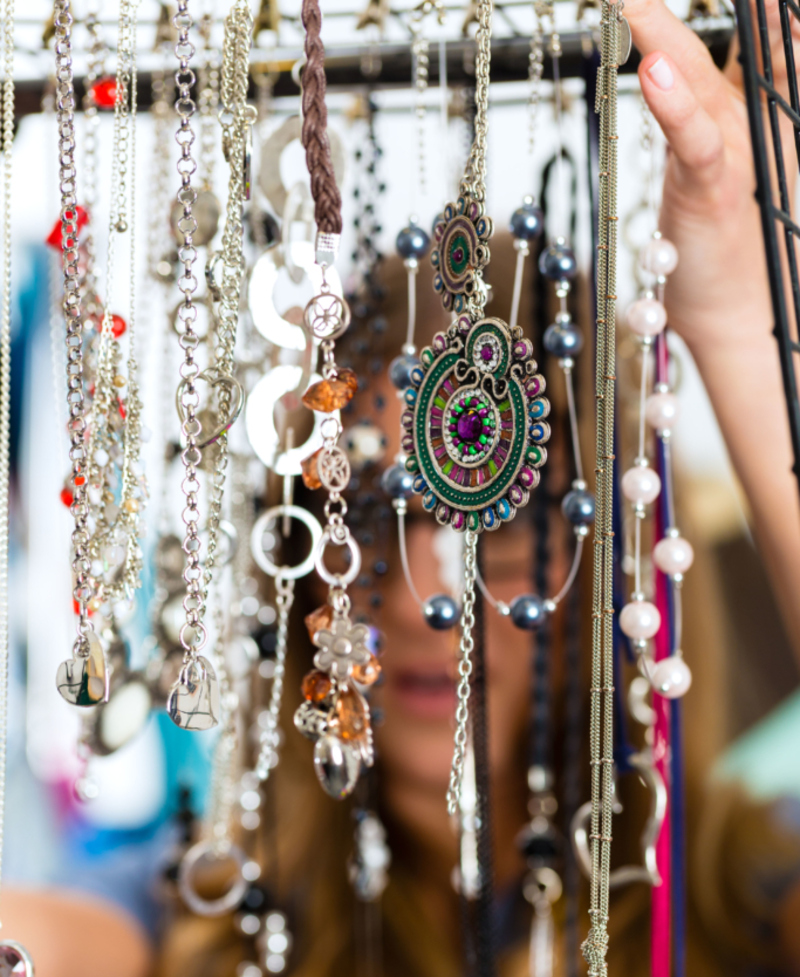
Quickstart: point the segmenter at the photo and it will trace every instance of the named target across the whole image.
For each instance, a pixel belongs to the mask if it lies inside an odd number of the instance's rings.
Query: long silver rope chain
[[[56,101],[59,138],[59,171],[63,252],[64,292],[63,305],[66,325],[68,430],[70,437],[70,458],[72,465],[72,486],[73,501],[70,510],[75,522],[72,537],[74,586],[73,594],[78,610],[77,637],[73,651],[73,655],[84,656],[88,653],[87,636],[93,629],[88,617],[87,603],[91,595],[87,580],[90,571],[86,469],[86,449],[84,439],[86,424],[83,382],[83,333],[78,266],[78,243],[75,153],[75,105],[72,57],[72,33],[73,19],[69,0],[56,0],[54,16],[56,64]]]
[[[605,977],[607,970],[610,858],[612,837],[613,777],[613,559],[612,503],[613,499],[614,420],[617,217],[617,80],[620,5],[603,0],[601,27],[601,64],[599,70],[596,108],[600,116],[599,163],[599,204],[597,261],[597,330],[596,377],[597,428],[596,439],[596,509],[593,578],[590,742],[591,784],[591,843],[590,930],[582,948],[590,977]]]
[[[275,664],[266,721],[260,736],[260,748],[255,770],[260,780],[266,781],[276,763],[279,743],[279,720],[285,675],[286,658],[288,643],[288,621],[294,598],[294,580],[286,580],[279,575],[275,579],[277,618]]]
[[[2,272],[3,276],[2,299],[2,313],[0,317],[0,881],[2,877],[3,831],[4,821],[7,741],[9,653],[9,617],[8,598],[9,526],[10,432],[11,332],[11,205],[14,105],[14,0],[3,0],[0,16],[3,33],[2,138],[3,174]]]
[[[454,743],[454,750],[447,796],[447,804],[448,814],[452,816],[458,812],[460,801],[468,736],[470,684],[473,669],[472,658],[474,647],[473,631],[475,622],[474,611],[477,564],[476,559],[477,534],[468,530],[465,541],[464,588],[462,603],[461,635],[459,648],[458,667],[459,679],[457,689],[456,728]]]
[[[183,382],[181,400],[183,411],[182,432],[186,445],[182,453],[185,475],[182,485],[186,501],[183,515],[186,531],[183,547],[187,559],[183,575],[186,586],[186,594],[183,601],[186,619],[180,630],[180,640],[187,659],[193,659],[205,644],[207,635],[203,619],[205,609],[202,594],[201,545],[198,528],[199,513],[198,498],[200,487],[197,468],[201,460],[198,438],[201,428],[197,415],[199,397],[195,382],[201,370],[194,357],[200,341],[195,329],[197,310],[193,298],[198,283],[193,268],[197,256],[192,237],[198,226],[192,212],[198,194],[192,185],[192,177],[198,167],[191,153],[195,138],[191,123],[196,107],[190,93],[196,77],[190,65],[195,50],[189,36],[192,21],[187,0],[179,0],[173,23],[179,35],[174,49],[180,65],[175,74],[178,97],[175,105],[180,121],[176,139],[181,152],[177,165],[182,184],[176,197],[184,212],[177,226],[184,238],[179,244],[178,257],[184,268],[177,284],[183,296],[177,312],[181,327],[179,341],[185,355],[179,372]]]

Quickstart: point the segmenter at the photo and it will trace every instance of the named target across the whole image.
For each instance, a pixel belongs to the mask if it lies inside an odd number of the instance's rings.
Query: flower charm
[[[321,649],[315,654],[314,663],[316,668],[331,675],[339,682],[348,682],[354,666],[366,664],[372,656],[365,642],[370,630],[363,624],[352,625],[346,615],[334,619],[330,630],[324,629],[317,632],[314,637],[314,643]]]
[[[434,288],[441,295],[444,309],[458,313],[465,311],[473,298],[477,298],[485,287],[482,278],[482,270],[488,264],[490,255],[487,243],[492,234],[493,227],[491,219],[484,214],[484,205],[467,194],[462,194],[455,203],[447,203],[442,218],[436,225],[434,234],[437,245],[431,254],[431,261],[435,269]]]

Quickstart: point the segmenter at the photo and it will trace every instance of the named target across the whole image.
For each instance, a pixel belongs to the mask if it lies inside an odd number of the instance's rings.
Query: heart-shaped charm
[[[235,422],[241,412],[244,402],[244,394],[242,386],[235,378],[228,374],[219,372],[216,368],[210,368],[198,374],[195,380],[204,380],[213,388],[222,388],[227,391],[230,403],[227,417],[221,419],[211,433],[201,430],[200,437],[196,447],[202,449],[216,442]],[[176,408],[182,424],[185,419],[185,413],[182,399],[186,391],[188,381],[184,379],[179,384],[176,393]]]
[[[61,663],[58,669],[56,683],[59,692],[66,701],[73,705],[86,707],[109,701],[109,674],[102,645],[95,633],[91,630],[86,637],[86,655],[78,655]]]
[[[219,684],[212,666],[205,657],[199,656],[183,665],[178,677],[169,694],[166,705],[167,713],[175,724],[184,730],[201,731],[210,729],[218,724],[220,708]]]
[[[33,963],[26,949],[21,945],[13,941],[0,941],[0,977],[34,977],[34,968]]]
[[[636,882],[642,882],[655,886],[661,885],[661,877],[658,869],[656,847],[667,812],[667,791],[662,777],[649,758],[638,752],[628,757],[628,764],[637,772],[640,780],[650,792],[650,811],[641,835],[642,864],[621,866],[610,872],[609,884],[612,889]],[[589,835],[589,825],[591,817],[591,801],[579,807],[573,818],[571,828],[574,848],[578,862],[587,877],[591,878],[592,859]],[[614,794],[614,814],[620,813],[622,809]]]

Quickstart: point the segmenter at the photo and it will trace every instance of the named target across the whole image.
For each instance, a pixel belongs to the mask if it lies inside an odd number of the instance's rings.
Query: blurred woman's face
[[[387,776],[433,790],[446,791],[453,748],[457,655],[460,632],[458,625],[446,631],[434,630],[426,623],[421,609],[407,585],[395,553],[390,574],[384,585],[384,600],[375,622],[385,635],[383,662],[384,683],[375,692],[375,703],[384,711],[385,721],[375,730],[380,754]],[[514,627],[510,620],[485,604],[487,701],[491,768],[495,776],[503,774],[516,761],[525,726],[530,686],[530,634]],[[412,580],[422,600],[443,592],[460,601],[463,537],[447,527],[440,527],[412,498],[407,519],[407,543]],[[480,541],[485,579],[494,597],[507,602],[519,594],[531,592],[531,549],[529,533],[522,530],[521,520],[504,527],[497,533],[483,533]],[[401,404],[389,393],[384,425],[390,440],[389,461],[395,454]]]

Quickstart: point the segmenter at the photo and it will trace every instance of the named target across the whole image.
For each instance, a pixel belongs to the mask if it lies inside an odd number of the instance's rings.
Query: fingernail
[[[668,91],[672,89],[674,85],[674,75],[669,65],[664,58],[659,58],[648,70],[649,75],[656,86],[663,91]]]

